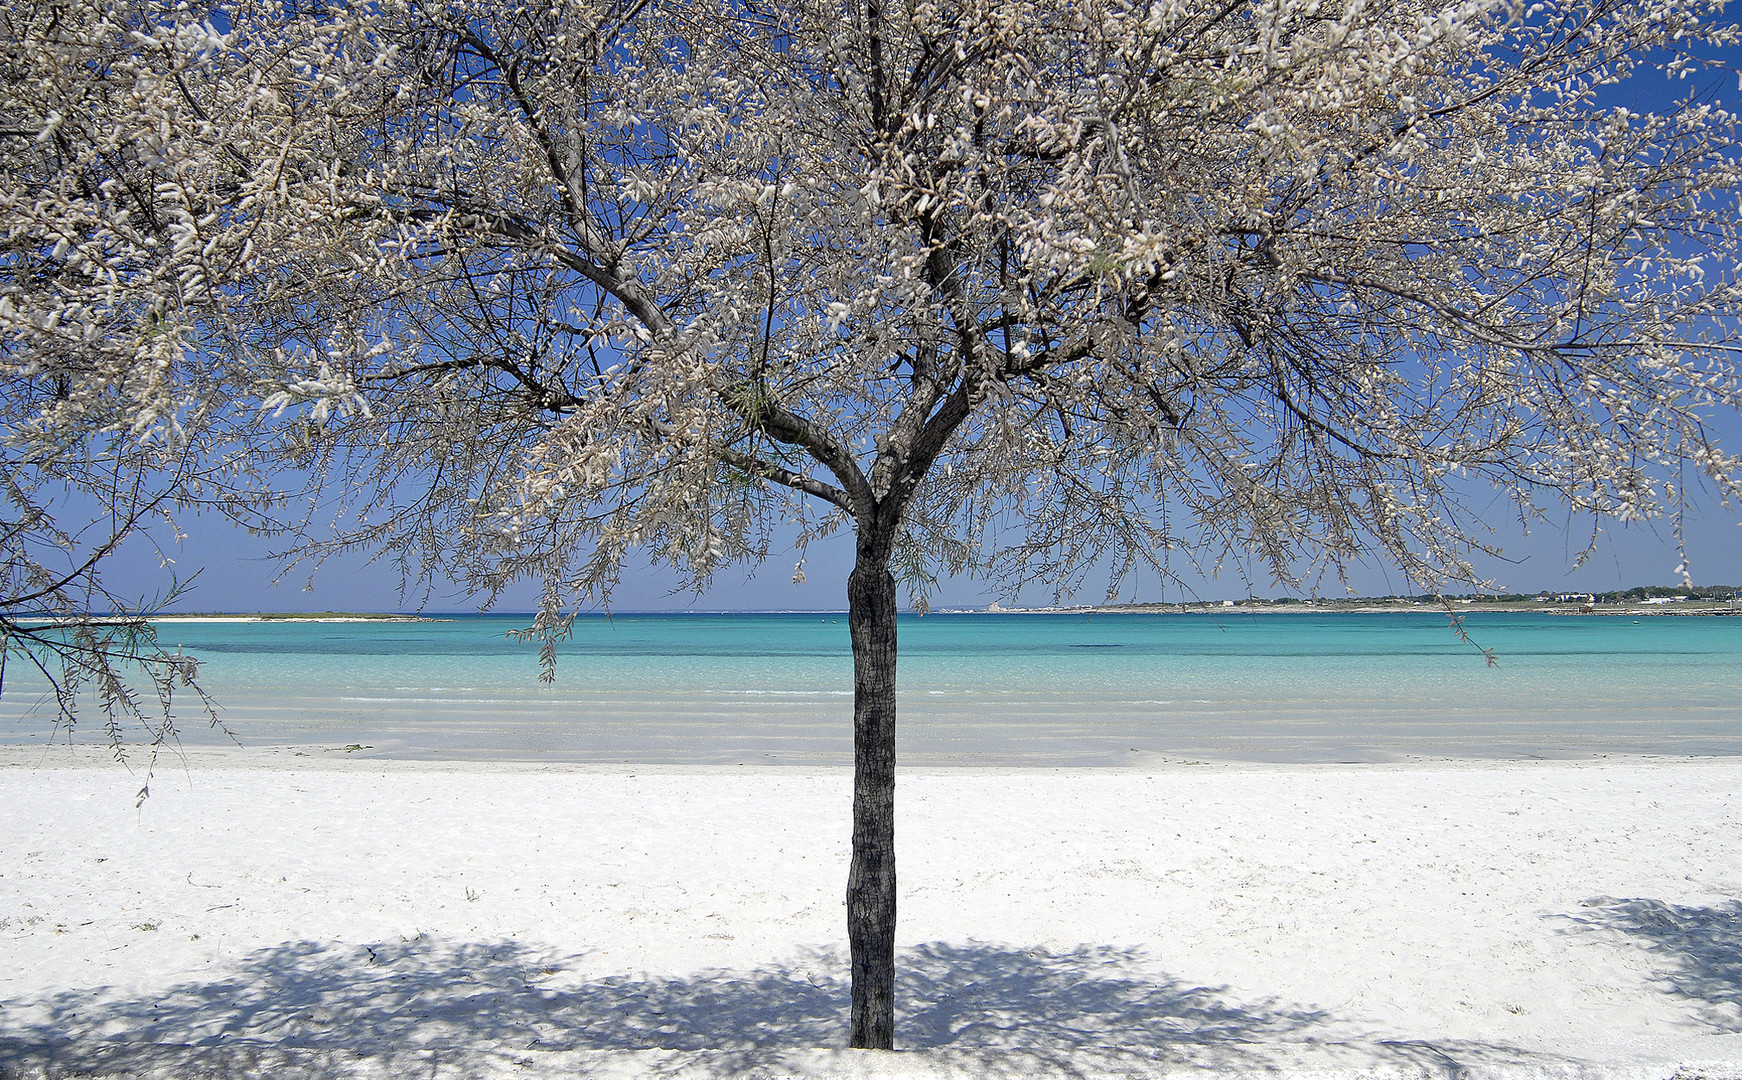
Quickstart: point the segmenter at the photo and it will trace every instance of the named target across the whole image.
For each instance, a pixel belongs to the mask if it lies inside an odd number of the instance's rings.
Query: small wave
[[[716,693],[732,696],[771,696],[794,697],[840,696],[849,696],[854,692],[850,690],[787,690],[743,689],[741,690],[721,690]]]
[[[466,697],[460,698],[421,697],[407,696],[375,697],[369,696],[341,696],[335,699],[339,701],[361,703],[463,705],[491,705],[522,706],[541,703],[527,698],[513,698],[499,699]]]

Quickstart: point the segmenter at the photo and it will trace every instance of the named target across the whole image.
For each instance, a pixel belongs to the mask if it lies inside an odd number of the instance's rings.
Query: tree
[[[701,585],[722,564],[765,558],[781,528],[809,540],[848,527],[857,549],[847,588],[855,667],[853,856],[848,886],[853,1046],[893,1046],[895,672],[898,583],[919,609],[940,570],[1078,587],[1093,567],[1204,565],[1251,551],[1280,583],[1311,586],[1374,551],[1426,586],[1472,577],[1483,522],[1463,501],[1474,484],[1499,487],[1526,518],[1555,503],[1624,520],[1676,511],[1700,476],[1726,501],[1742,495],[1742,462],[1720,450],[1708,425],[1742,406],[1737,377],[1737,126],[1702,94],[1707,51],[1739,42],[1717,2],[1605,0],[1091,1],[1013,0],[558,0],[537,6],[376,1],[265,14],[224,40],[239,73],[278,73],[279,172],[290,178],[215,219],[281,230],[273,259],[236,292],[259,312],[200,353],[252,374],[274,356],[319,357],[318,401],[363,399],[367,408],[288,426],[272,449],[352,501],[359,529],[302,551],[370,545],[414,573],[458,572],[487,594],[528,576],[546,587],[536,626],[548,669],[575,603],[608,600],[627,551],[644,547]],[[1692,92],[1656,113],[1613,103],[1643,65],[1694,76]]]
[[[305,171],[320,129],[298,125],[292,105],[320,99],[317,89],[297,83],[298,24],[244,5],[231,8],[223,33],[208,15],[185,5],[30,0],[0,11],[0,392],[0,681],[8,659],[35,668],[51,688],[57,723],[71,736],[82,698],[93,697],[109,744],[122,757],[129,728],[142,727],[152,755],[175,734],[174,697],[192,697],[214,725],[218,717],[197,686],[195,659],[163,649],[139,612],[146,598],[119,594],[104,581],[102,566],[122,543],[160,522],[173,530],[177,511],[211,509],[258,527],[275,527],[273,497],[255,474],[250,439],[271,437],[254,422],[262,400],[281,407],[305,399],[316,416],[353,405],[347,388],[307,355],[270,346],[274,306],[301,298],[297,282],[284,276],[271,253],[330,218],[335,207]]]

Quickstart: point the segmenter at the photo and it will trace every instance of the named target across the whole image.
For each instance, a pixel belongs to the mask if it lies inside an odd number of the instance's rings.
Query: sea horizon
[[[1577,601],[1451,600],[1446,604],[1415,602],[1389,597],[1344,597],[1325,600],[1284,599],[1239,601],[1124,602],[1090,605],[1008,606],[907,608],[897,610],[901,619],[949,615],[1164,615],[1237,613],[1242,614],[1414,614],[1531,613],[1551,615],[1742,615],[1742,602],[1716,599],[1690,599],[1675,603],[1640,601],[1586,606]],[[432,620],[496,619],[533,620],[537,611],[479,610],[236,610],[229,611],[92,613],[97,618],[142,618],[152,623],[206,619],[250,619],[317,620],[325,618]],[[693,608],[612,608],[573,612],[574,618],[600,618],[687,615],[710,616],[809,615],[848,615],[848,608]]]

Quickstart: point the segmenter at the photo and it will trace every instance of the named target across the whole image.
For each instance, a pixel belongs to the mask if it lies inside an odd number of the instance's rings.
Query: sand
[[[1150,764],[1107,770],[979,769],[907,771],[899,781],[899,1053],[845,1051],[844,893],[850,776],[842,769],[456,765],[366,760],[341,752],[205,752],[158,771],[142,809],[124,770],[66,750],[0,750],[0,1076],[186,1077],[969,1076],[1742,1077],[1742,760],[1669,758],[1352,765]]]

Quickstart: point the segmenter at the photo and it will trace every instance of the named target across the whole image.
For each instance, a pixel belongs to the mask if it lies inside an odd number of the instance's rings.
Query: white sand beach
[[[417,764],[320,751],[208,751],[158,768],[147,802],[134,810],[135,780],[94,751],[0,749],[0,1075],[131,1077],[962,1077],[977,1076],[1742,1077],[1742,760],[1657,758],[1348,765],[1149,764],[1104,770],[973,769],[906,772],[898,791],[901,897],[898,1053],[845,1051],[844,908],[849,773],[839,769]]]

